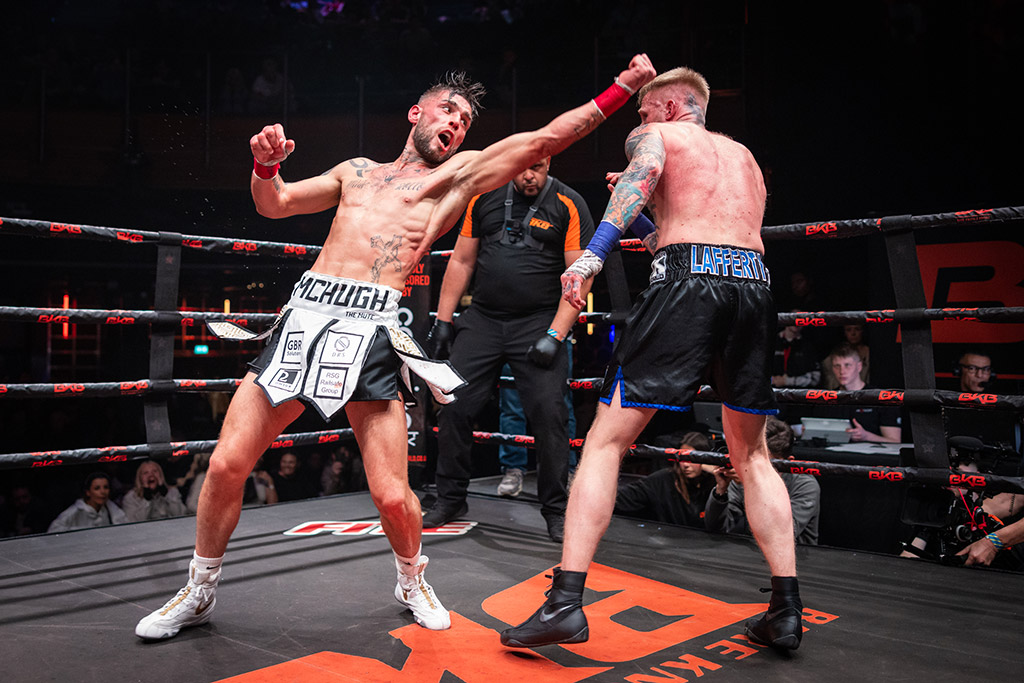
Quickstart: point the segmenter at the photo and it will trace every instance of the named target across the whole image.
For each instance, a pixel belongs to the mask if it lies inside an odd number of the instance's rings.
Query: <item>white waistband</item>
[[[397,320],[398,303],[403,293],[390,287],[347,278],[338,277],[307,271],[295,285],[287,306],[334,318],[358,319],[384,323]]]

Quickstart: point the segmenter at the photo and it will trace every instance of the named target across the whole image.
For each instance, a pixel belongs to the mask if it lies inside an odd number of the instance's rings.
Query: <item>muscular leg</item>
[[[422,520],[419,501],[408,485],[408,479],[406,414],[402,402],[396,401],[351,402],[346,407],[346,412],[361,450],[371,496],[380,514],[382,527],[395,553],[400,556],[409,557],[416,555],[420,547]]]
[[[731,462],[743,484],[747,519],[756,540],[774,576],[796,576],[795,548],[791,508],[788,493],[781,478],[771,465],[769,452],[765,440],[765,416],[735,411],[723,406],[723,425]]]
[[[588,434],[568,502],[561,566],[554,569],[551,589],[546,593],[547,601],[524,623],[501,632],[501,643],[511,647],[533,647],[552,644],[585,642],[589,637],[589,629],[582,605],[586,573],[600,541],[607,529],[614,507],[620,462],[626,450],[654,414],[656,409],[622,407],[618,391],[613,395],[611,405],[599,404],[596,417]]]
[[[239,518],[245,481],[258,459],[285,427],[296,419],[305,408],[299,401],[291,401],[276,407],[271,406],[262,390],[254,384],[255,374],[250,372],[245,377],[231,400],[216,448],[211,458],[207,474],[201,490],[197,514],[196,553],[203,557],[214,558],[222,556]]]
[[[586,572],[610,521],[614,508],[618,479],[619,466],[626,451],[657,411],[649,408],[622,407],[620,403],[620,392],[615,392],[610,405],[600,403],[592,426],[587,435],[582,454],[568,502],[561,567],[563,571]]]

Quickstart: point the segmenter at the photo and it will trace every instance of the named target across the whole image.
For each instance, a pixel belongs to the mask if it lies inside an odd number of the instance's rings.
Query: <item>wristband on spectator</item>
[[[629,89],[616,78],[615,82],[593,100],[603,117],[607,118],[629,100],[632,94]]]
[[[559,339],[557,331],[552,328],[547,329],[547,334],[553,338],[560,343],[565,339]]]
[[[598,226],[593,237],[587,247],[591,252],[597,256],[603,261],[612,250],[618,243],[622,233],[618,227],[609,221],[602,220]]]
[[[257,177],[264,180],[268,180],[271,179],[277,175],[280,167],[280,163],[276,163],[271,166],[264,165],[254,158],[254,172]]]
[[[642,213],[639,213],[636,218],[630,226],[630,230],[639,238],[642,240],[656,230],[656,225]]]
[[[1006,548],[1006,544],[993,532],[986,535],[986,539],[988,539],[997,550],[1001,550]]]

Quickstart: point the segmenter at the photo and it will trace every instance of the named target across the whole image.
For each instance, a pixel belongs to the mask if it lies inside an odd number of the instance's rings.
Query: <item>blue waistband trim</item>
[[[723,405],[737,412],[760,415],[777,415],[780,411],[777,409],[766,409],[764,410],[740,407],[723,402]]]

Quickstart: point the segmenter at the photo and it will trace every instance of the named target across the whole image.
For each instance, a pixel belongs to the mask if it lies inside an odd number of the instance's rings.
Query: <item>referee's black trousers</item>
[[[501,319],[490,316],[478,307],[471,306],[454,321],[456,333],[450,357],[451,362],[468,384],[456,392],[457,401],[442,407],[439,414],[438,459],[435,478],[439,505],[456,508],[465,500],[471,474],[472,434],[476,418],[495,392],[503,363],[509,362],[535,444],[537,468],[538,496],[544,517],[564,514],[567,499],[566,484],[568,468],[568,414],[564,397],[568,390],[568,352],[563,346],[551,367],[542,369],[527,360],[527,351],[534,342],[546,333],[554,312],[546,311],[512,319]]]

